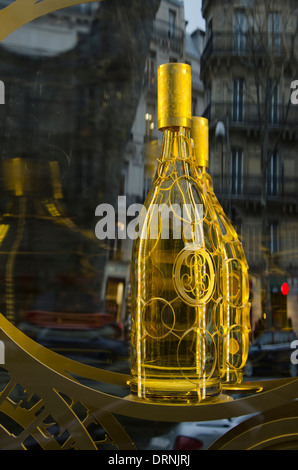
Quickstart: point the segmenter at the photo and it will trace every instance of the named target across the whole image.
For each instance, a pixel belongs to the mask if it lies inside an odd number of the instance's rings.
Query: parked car
[[[249,416],[242,416],[236,418],[215,420],[200,422],[182,422],[174,426],[167,432],[151,438],[146,449],[151,450],[174,450],[178,451],[189,450],[205,450],[218,439],[227,432],[248,417]]]
[[[38,331],[35,336],[35,341],[47,348],[62,355],[87,364],[100,367],[106,364],[110,364],[115,361],[121,359],[128,360],[130,353],[129,342],[119,339],[119,332],[117,326],[110,324],[94,330],[88,329],[43,328]]]
[[[293,377],[297,377],[298,369],[297,365],[291,362],[291,356],[293,352],[292,342],[298,339],[294,331],[290,330],[271,330],[265,332],[257,338],[255,342],[250,346],[247,363],[245,367],[245,374],[247,377],[251,377],[255,375],[289,375]]]

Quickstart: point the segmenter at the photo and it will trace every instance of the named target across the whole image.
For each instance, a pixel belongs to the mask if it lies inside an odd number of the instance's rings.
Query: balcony
[[[244,60],[250,57],[255,61],[259,59],[266,60],[266,57],[272,57],[283,59],[293,56],[298,49],[298,39],[297,34],[278,33],[273,36],[267,33],[254,33],[252,30],[246,33],[238,32],[218,32],[212,33],[207,42],[201,58],[201,70],[203,72],[211,57],[238,57]]]
[[[233,184],[229,175],[225,174],[222,176],[217,174],[212,176],[215,192],[220,199],[224,201],[228,199],[236,201],[255,202],[260,202],[262,181],[261,176],[242,176],[237,178],[237,185]],[[267,187],[266,198],[268,203],[272,202],[284,204],[298,204],[298,177],[276,177],[275,179],[270,181],[270,186]],[[221,189],[222,183],[223,181],[223,186]]]
[[[241,129],[257,129],[263,127],[266,117],[265,106],[262,102],[259,106],[256,104],[246,104],[245,102],[240,110],[239,107],[233,107],[232,102],[212,102],[204,111],[203,116],[209,120],[211,127],[218,119],[224,119],[225,116],[229,115],[229,123],[230,127]],[[273,130],[276,129],[280,130],[282,128],[289,130],[297,130],[298,114],[298,106],[290,103],[287,105],[280,105],[272,106],[267,115],[267,121],[269,129]]]

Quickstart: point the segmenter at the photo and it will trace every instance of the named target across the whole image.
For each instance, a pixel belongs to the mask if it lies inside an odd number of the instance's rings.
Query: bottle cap
[[[194,143],[194,153],[196,162],[198,166],[207,167],[209,166],[209,132],[208,119],[201,117],[193,117],[192,120],[191,137]]]
[[[159,66],[158,71],[158,128],[161,130],[167,127],[179,126],[191,128],[191,66],[183,63],[169,63]]]

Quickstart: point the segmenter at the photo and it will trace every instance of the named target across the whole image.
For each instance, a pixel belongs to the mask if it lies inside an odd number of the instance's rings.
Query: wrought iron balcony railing
[[[213,32],[207,41],[201,59],[201,67],[202,72],[211,56],[220,57],[220,56],[241,57],[247,60],[248,56],[253,60],[261,57],[266,60],[266,58],[273,57],[277,58],[281,57],[284,61],[287,56],[289,58],[296,54],[298,49],[298,38],[297,34],[279,33],[272,35],[268,33],[256,33],[252,31],[242,32],[237,31],[235,32]]]
[[[285,105],[273,105],[266,111],[264,102],[259,104],[255,103],[243,103],[240,107],[239,105],[235,106],[232,102],[212,102],[205,110],[203,114],[209,121],[211,123],[228,115],[231,128],[232,127],[247,127],[260,128],[266,121],[270,129],[279,128],[283,127],[288,128],[297,128],[298,116],[298,106],[289,103]]]
[[[233,180],[229,175],[225,174],[224,175],[214,174],[212,177],[215,191],[218,196],[223,199],[232,198],[230,199],[237,200],[256,201],[260,200],[262,189],[262,180],[261,176],[247,175],[239,176]],[[286,203],[297,203],[298,199],[298,177],[282,177],[280,176],[266,181],[266,197],[268,202],[270,201]]]

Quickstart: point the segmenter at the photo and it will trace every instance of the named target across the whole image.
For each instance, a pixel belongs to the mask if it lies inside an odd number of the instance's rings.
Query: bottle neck
[[[171,160],[176,159],[186,159],[192,158],[191,145],[191,139],[190,135],[191,131],[190,128],[184,127],[170,127],[164,129],[163,134],[162,148],[161,155],[161,161]]]
[[[208,169],[208,167],[206,166],[197,165],[197,167],[198,173],[203,174],[203,173],[207,173]]]
[[[213,184],[211,176],[208,171],[208,166],[196,165],[196,167],[197,175],[202,176],[206,185],[206,189],[209,191],[213,191]]]

